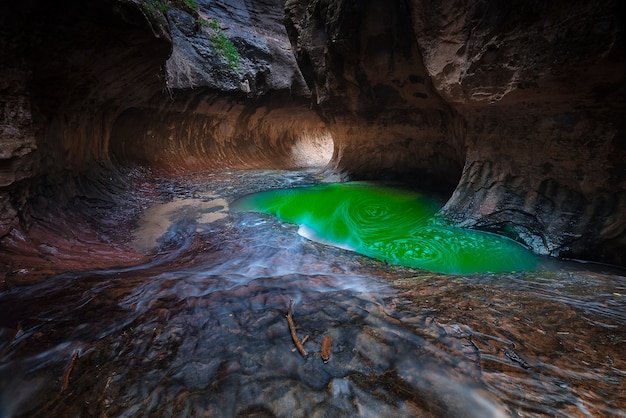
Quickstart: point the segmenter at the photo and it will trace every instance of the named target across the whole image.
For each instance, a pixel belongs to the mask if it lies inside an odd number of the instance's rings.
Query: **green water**
[[[439,207],[432,199],[419,193],[362,183],[340,183],[316,186],[266,191],[242,198],[233,205],[234,209],[255,211],[273,215],[283,221],[300,225],[304,235],[312,239],[354,251],[389,263],[429,270],[435,272],[457,274],[530,270],[535,267],[536,259],[532,253],[514,241],[494,234],[445,225],[434,216]]]

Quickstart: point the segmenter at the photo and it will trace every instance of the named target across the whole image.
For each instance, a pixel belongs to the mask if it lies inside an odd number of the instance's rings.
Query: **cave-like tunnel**
[[[624,5],[611,0],[545,2],[473,0],[463,2],[304,0],[34,0],[4,4],[0,16],[0,416],[235,416],[239,417],[328,416],[622,416],[626,408],[626,310],[626,134]]]

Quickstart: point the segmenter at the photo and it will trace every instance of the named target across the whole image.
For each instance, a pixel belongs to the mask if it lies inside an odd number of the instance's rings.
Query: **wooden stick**
[[[63,392],[68,388],[70,375],[74,366],[74,365],[79,353],[79,350],[75,350],[65,371],[63,375],[63,382],[61,390],[61,392]]]
[[[290,301],[288,312],[286,316],[288,323],[292,339],[296,347],[302,356],[305,357],[308,355],[302,343],[297,335],[292,312],[293,300]]]
[[[326,363],[329,361],[332,351],[332,337],[330,336],[325,336],[322,342],[321,353],[321,357],[324,363]]]

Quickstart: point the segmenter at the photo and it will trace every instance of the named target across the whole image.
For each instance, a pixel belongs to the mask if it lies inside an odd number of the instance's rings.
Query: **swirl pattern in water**
[[[302,235],[314,240],[352,250],[368,256],[394,264],[424,269],[436,272],[456,274],[529,270],[535,268],[536,258],[532,253],[513,240],[490,233],[443,225],[434,216],[439,208],[433,200],[421,194],[363,183],[343,183],[308,187],[267,191],[245,197],[234,203],[234,209],[257,211],[273,215],[284,221],[300,225]]]

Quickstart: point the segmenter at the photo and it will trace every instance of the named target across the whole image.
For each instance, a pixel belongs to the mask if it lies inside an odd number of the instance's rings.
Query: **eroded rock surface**
[[[425,67],[413,33],[409,11],[404,3],[355,2],[306,2],[288,1],[287,6],[287,26],[305,77],[311,89],[314,100],[333,135],[335,143],[334,168],[360,178],[383,178],[401,175],[425,185],[453,189],[460,176],[464,160],[462,121],[436,91]]]
[[[494,1],[382,4],[367,2],[291,0],[287,2],[287,25],[296,54],[320,110],[337,142],[333,163],[337,169],[355,177],[381,176],[384,171],[427,187],[433,183],[455,185],[455,192],[441,213],[459,224],[503,233],[530,245],[537,253],[567,256],[582,256],[622,264],[626,221],[625,128],[622,115],[625,111],[623,9],[614,2],[499,3]]]
[[[128,176],[135,164],[143,164],[164,176],[209,169],[264,167],[289,168],[325,164],[332,152],[332,141],[323,124],[308,102],[309,92],[293,56],[282,20],[284,7],[281,1],[268,0],[252,5],[237,1],[199,1],[197,9],[176,1],[103,0],[79,3],[68,1],[54,4],[42,1],[8,4],[0,18],[0,207],[0,234],[4,271],[18,271],[17,254],[27,254],[21,263],[28,266],[62,264],[68,269],[80,269],[79,253],[93,261],[89,268],[140,260],[125,245],[124,229],[129,219],[118,219],[118,215],[130,217],[141,204],[125,214],[107,214],[107,208],[126,206],[126,189],[136,187]],[[241,58],[234,69],[215,45],[216,33],[231,41]]]
[[[77,198],[87,218],[123,195],[128,168],[140,163],[162,174],[178,174],[207,169],[272,167],[289,168],[323,164],[334,142],[334,153],[328,168],[352,178],[399,179],[452,194],[441,214],[461,225],[502,233],[530,245],[537,253],[586,258],[624,265],[626,216],[624,65],[623,6],[613,1],[532,3],[517,1],[506,5],[491,1],[429,3],[416,1],[394,3],[334,1],[265,0],[252,3],[235,0],[199,1],[196,9],[180,1],[103,0],[83,3],[33,1],[6,5],[0,24],[0,236],[14,244],[54,207],[69,214]],[[235,66],[214,46],[217,34],[233,43],[240,58]]]
[[[283,21],[284,8],[281,1],[271,0],[257,2],[253,5],[238,1],[199,1],[197,10],[187,10],[171,7],[159,17],[166,20],[172,39],[171,53],[163,67],[163,91],[141,105],[124,110],[113,124],[109,149],[117,160],[127,163],[139,162],[167,172],[186,172],[205,169],[273,167],[288,168],[324,165],[332,152],[332,139],[319,117],[309,106],[309,92],[292,52]],[[237,51],[238,59],[235,66],[215,45],[216,34],[229,40]],[[149,12],[158,13],[148,7]]]

